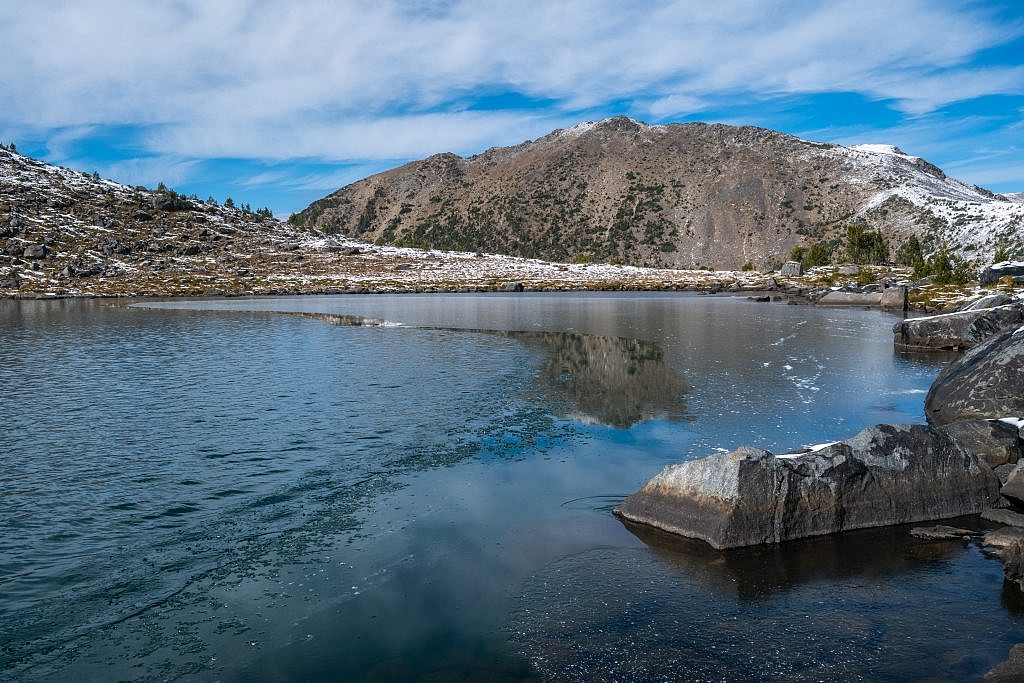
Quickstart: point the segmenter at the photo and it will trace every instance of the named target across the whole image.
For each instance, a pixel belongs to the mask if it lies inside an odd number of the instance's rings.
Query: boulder
[[[803,274],[803,271],[801,263],[797,261],[788,261],[780,268],[780,276],[799,276]]]
[[[1007,261],[994,264],[982,270],[979,276],[980,284],[993,284],[999,281],[1002,277],[1007,276],[1013,278],[1024,277],[1024,262],[1011,262]]]
[[[45,245],[37,243],[28,245],[25,247],[22,254],[24,258],[39,259],[45,259],[49,253],[49,248]]]
[[[855,265],[846,265],[840,266],[836,269],[838,275],[850,276],[854,276],[859,274],[861,270],[859,266]]]
[[[997,420],[976,420],[957,421],[945,425],[940,428],[988,463],[993,469],[1006,464],[1015,464],[1024,454],[1016,426]]]
[[[985,683],[1019,683],[1024,680],[1024,643],[1013,646],[1011,649],[1007,659],[1003,662],[990,669],[984,676]]]
[[[1024,528],[1024,514],[1005,509],[987,509],[980,514],[981,518],[990,521],[1009,526]]]
[[[701,539],[718,549],[777,542],[862,528],[940,519],[978,513],[989,508],[998,497],[999,482],[987,464],[942,431],[923,425],[876,425],[845,441],[834,443],[811,452],[776,456],[758,448],[744,447],[732,452],[667,467],[626,500],[616,512],[621,517],[689,537]]]
[[[838,291],[831,291],[819,299],[817,303],[825,305],[880,306],[881,305],[883,294],[882,292],[867,293]]]
[[[1006,306],[950,313],[924,317],[906,319],[894,325],[893,330],[895,347],[900,350],[965,350],[973,347],[993,336],[1024,324],[1024,306],[1016,304]]]
[[[883,290],[881,295],[880,306],[885,310],[903,311],[907,310],[909,306],[908,288],[905,286],[893,286]]]
[[[509,283],[504,286],[503,291],[508,292],[524,292],[524,285],[519,282],[512,282],[514,283]]]
[[[972,302],[963,308],[964,311],[973,310],[979,310],[993,308],[1013,303],[1015,299],[1009,295],[1003,292],[997,292],[983,296],[979,299]]]
[[[1024,462],[1018,462],[1014,467],[1007,475],[1000,490],[1000,494],[1004,497],[1020,505],[1024,505]]]
[[[1003,564],[1004,570],[1004,581],[1012,583],[1016,585],[1018,589],[1024,589],[1024,546],[1019,540],[998,553],[998,555]]]
[[[972,349],[944,369],[932,385],[925,399],[925,412],[928,423],[942,425],[961,420],[1002,418],[1012,416],[1024,416],[1024,332],[1019,329],[999,335]]]
[[[1009,476],[1016,468],[1016,464],[1005,464],[993,468],[993,471],[999,480],[1001,485],[1005,485],[1009,478]]]
[[[997,549],[1002,549],[1024,540],[1024,529],[1012,526],[1008,526],[985,533],[982,542],[984,546]]]

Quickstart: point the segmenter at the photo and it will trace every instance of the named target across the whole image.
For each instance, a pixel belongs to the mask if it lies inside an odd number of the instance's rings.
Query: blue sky
[[[166,183],[182,191],[270,207],[281,217],[357,178],[443,150],[466,154],[541,136],[555,128],[623,113],[651,123],[694,120],[765,126],[811,139],[843,143],[885,142],[934,162],[952,175],[1000,191],[1024,191],[1024,2],[881,1],[783,2],[744,0],[717,2],[534,1],[382,0],[371,3],[312,1],[49,2],[0,5],[0,31],[6,42],[0,66],[0,137],[33,156],[133,184]]]

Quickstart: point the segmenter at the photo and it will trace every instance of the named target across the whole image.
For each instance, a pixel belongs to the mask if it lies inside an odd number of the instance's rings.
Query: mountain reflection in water
[[[502,332],[497,333],[520,341],[529,347],[544,350],[546,356],[540,367],[539,380],[541,390],[554,405],[565,407],[555,411],[559,416],[621,428],[626,428],[651,419],[682,420],[685,416],[685,396],[690,390],[683,377],[664,362],[664,354],[657,345],[636,339],[555,332]]]
[[[554,414],[581,422],[624,428],[653,419],[680,421],[685,419],[685,396],[691,390],[682,375],[665,363],[663,350],[655,344],[637,339],[561,332],[470,330],[450,328],[431,328],[451,331],[487,334],[513,339],[545,354],[537,375],[539,395],[552,405]],[[344,326],[401,327],[396,323],[352,315],[321,313],[301,313],[302,316]]]

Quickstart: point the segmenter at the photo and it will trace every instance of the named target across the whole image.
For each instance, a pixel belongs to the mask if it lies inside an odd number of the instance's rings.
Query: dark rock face
[[[1006,464],[1015,464],[1024,455],[1016,426],[996,420],[965,420],[944,425],[940,428],[988,463],[993,469]]]
[[[893,326],[895,348],[902,350],[940,350],[944,349],[965,350],[973,347],[993,336],[1024,324],[1024,307],[1016,304],[993,308],[964,311],[921,318],[906,319]]]
[[[945,433],[924,425],[880,425],[866,429],[853,438],[812,452],[778,457],[760,449],[744,447],[733,452],[667,467],[621,505],[617,513],[627,519],[705,541],[719,549],[784,541],[853,529],[938,519],[977,513],[989,508],[998,496],[999,483],[987,464]]]
[[[1024,277],[1024,263],[1016,262],[1009,262],[1007,263],[995,264],[982,270],[979,277],[981,284],[992,284],[998,282],[999,279],[1005,276],[1015,277]]]
[[[925,400],[925,411],[929,424],[940,425],[961,420],[1012,417],[1024,416],[1024,332],[1014,331],[999,335],[969,351],[943,370],[930,389]]]

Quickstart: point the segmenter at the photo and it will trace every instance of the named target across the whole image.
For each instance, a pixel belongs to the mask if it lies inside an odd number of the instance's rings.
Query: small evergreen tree
[[[229,197],[224,201],[224,206],[230,208],[235,208],[235,204],[233,198]]]
[[[809,249],[802,262],[805,268],[810,268],[827,265],[831,262],[832,252],[825,243],[815,242]]]
[[[802,263],[805,255],[805,250],[803,246],[799,245],[795,245],[791,250],[789,257],[790,260],[800,262]]]
[[[1001,244],[996,251],[993,259],[993,263],[998,263],[1011,260],[1005,245]]]
[[[900,265],[913,267],[924,260],[921,245],[916,235],[911,235],[906,241],[901,244],[896,254],[896,260]]]

